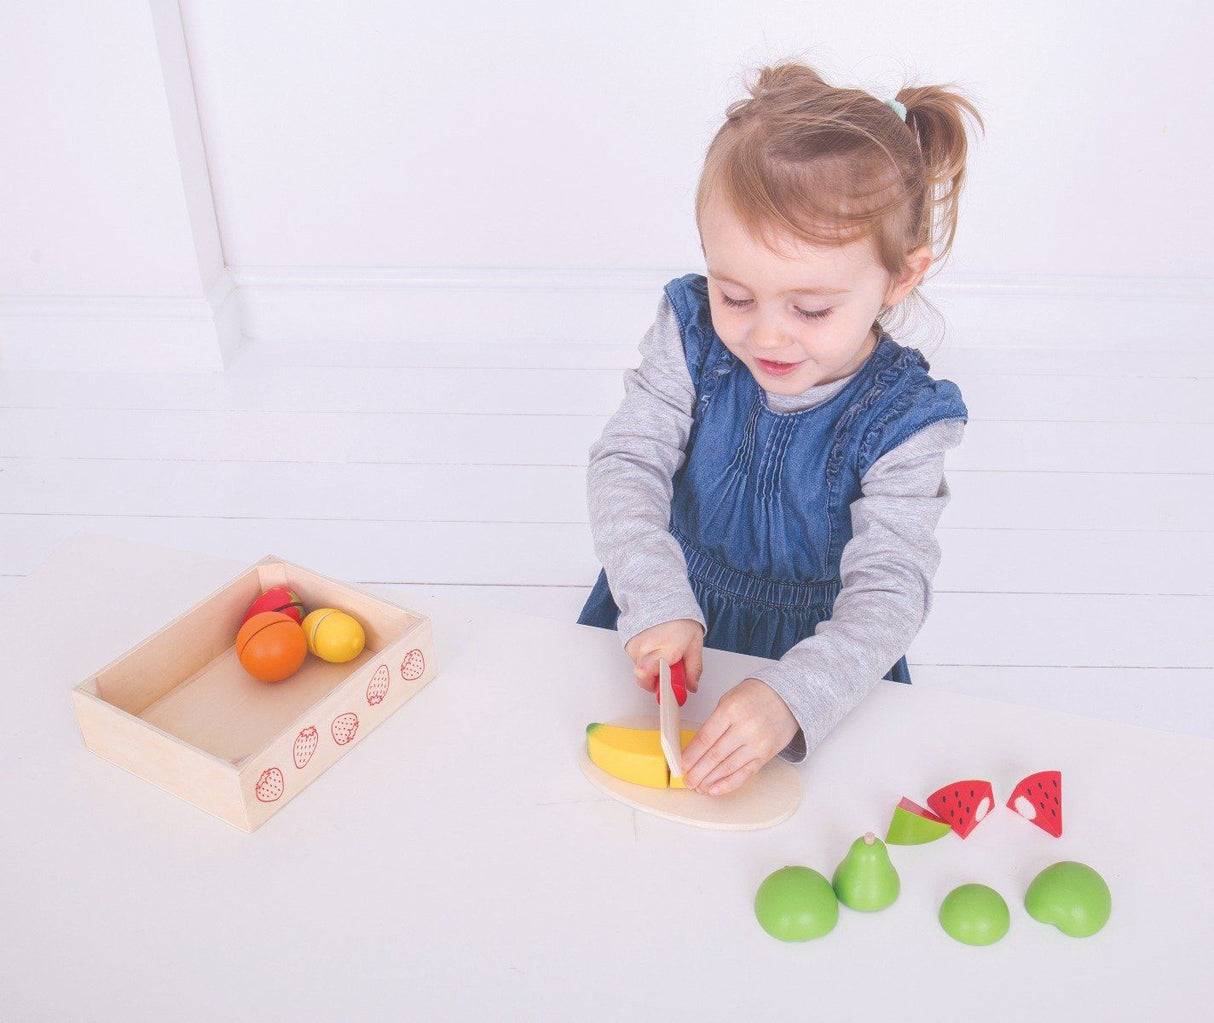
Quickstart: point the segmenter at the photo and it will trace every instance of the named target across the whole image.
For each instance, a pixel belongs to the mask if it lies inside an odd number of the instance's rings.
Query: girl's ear
[[[886,295],[884,304],[888,307],[896,306],[900,302],[922,281],[933,260],[933,254],[929,246],[922,246],[909,253],[904,264],[904,269],[891,283]]]

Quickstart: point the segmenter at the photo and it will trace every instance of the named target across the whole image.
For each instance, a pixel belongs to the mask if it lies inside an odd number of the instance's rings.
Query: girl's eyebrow
[[[838,295],[851,293],[848,289],[836,289],[818,286],[805,287],[793,289],[788,293],[795,294]],[[745,285],[728,277],[721,275],[709,269],[708,274],[718,280],[745,288]]]

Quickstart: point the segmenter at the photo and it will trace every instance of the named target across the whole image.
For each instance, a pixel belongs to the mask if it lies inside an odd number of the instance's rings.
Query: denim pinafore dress
[[[917,350],[900,346],[883,332],[868,360],[843,388],[824,403],[800,412],[778,413],[768,408],[763,391],[748,368],[727,349],[712,327],[705,276],[691,273],[668,283],[664,288],[679,323],[688,367],[697,395],[684,463],[674,477],[669,530],[684,551],[691,588],[706,619],[705,646],[778,660],[791,646],[812,635],[818,624],[829,619],[839,590],[841,553],[852,535],[850,504],[862,495],[861,478],[880,457],[927,426],[945,419],[967,420],[967,411],[955,383],[930,378],[928,364]],[[578,619],[579,623],[615,629],[619,611],[602,570]],[[911,682],[904,656],[884,675],[888,680]]]

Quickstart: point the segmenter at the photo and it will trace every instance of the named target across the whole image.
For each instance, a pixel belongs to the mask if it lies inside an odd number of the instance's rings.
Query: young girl
[[[910,682],[904,653],[925,619],[940,553],[934,530],[950,493],[943,473],[945,452],[960,442],[968,412],[954,383],[933,379],[919,351],[896,344],[881,319],[915,291],[936,257],[943,261],[953,242],[967,149],[964,113],[983,123],[970,101],[940,87],[903,88],[894,102],[830,85],[804,64],[787,63],[761,70],[748,98],[732,104],[706,155],[696,197],[696,216],[707,272],[669,281],[641,346],[642,364],[624,375],[626,397],[590,451],[588,498],[595,551],[603,566],[578,622],[618,630],[641,687],[655,689],[658,658],[684,662],[689,690],[698,688],[704,645],[776,660],[726,693],[683,755],[687,786],[713,795],[737,788],[775,754],[798,763],[881,678]]]

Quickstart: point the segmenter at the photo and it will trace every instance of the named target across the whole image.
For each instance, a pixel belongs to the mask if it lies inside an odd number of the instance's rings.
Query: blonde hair
[[[985,133],[982,117],[968,98],[940,86],[903,86],[894,97],[907,108],[905,123],[892,108],[864,90],[832,87],[815,71],[801,62],[788,61],[760,69],[754,82],[746,87],[751,96],[728,105],[726,119],[709,145],[697,189],[695,208],[698,229],[708,200],[718,194],[755,238],[774,250],[773,228],[815,245],[836,245],[872,237],[878,261],[892,277],[903,271],[908,253],[921,246],[931,246],[937,273],[951,250],[956,231],[959,200],[966,173],[967,137],[964,115],[969,115]],[[909,296],[936,312],[916,287]],[[873,326],[883,330],[888,308],[883,308]]]

